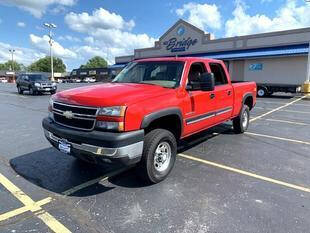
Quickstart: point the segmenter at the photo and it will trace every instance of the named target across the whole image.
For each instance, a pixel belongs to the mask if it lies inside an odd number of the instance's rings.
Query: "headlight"
[[[52,84],[52,86],[56,86],[57,85],[54,81]]]
[[[124,123],[122,122],[113,122],[101,121],[97,121],[96,123],[96,127],[104,130],[113,131],[124,131]]]
[[[52,112],[54,100],[53,102],[53,99],[51,98],[50,97],[49,104],[48,108],[49,112]]]
[[[100,108],[99,113],[98,111],[98,115],[110,116],[114,116],[121,117],[125,115],[125,113],[126,107],[124,106],[115,106],[113,107],[108,107]]]
[[[42,85],[39,83],[35,83],[34,86],[36,87],[40,87]]]

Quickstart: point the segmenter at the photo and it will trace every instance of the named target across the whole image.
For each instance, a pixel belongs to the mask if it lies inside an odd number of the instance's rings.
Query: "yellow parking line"
[[[41,209],[40,207],[51,202],[53,199],[49,197],[36,202],[31,203],[32,200],[30,201],[28,198],[28,202],[32,204],[28,204],[22,207],[5,213],[0,215],[0,222],[16,216],[24,213],[28,211],[32,211],[33,212]],[[61,193],[64,194],[62,195],[68,196],[76,192],[92,185],[106,180],[125,171],[126,170],[130,169],[132,167],[125,167],[112,172],[111,172],[104,176],[99,177],[81,184],[71,188]],[[19,190],[15,185],[15,192],[16,190],[18,194],[20,194]],[[47,219],[50,219],[50,215],[49,217],[45,212],[44,215]],[[0,183],[2,183],[2,181],[0,178]]]
[[[36,205],[36,203],[20,189],[0,173],[0,183],[20,201],[26,206],[30,207],[31,205],[32,207],[28,209],[33,212],[39,211],[39,210],[43,212],[38,213],[37,217],[41,219],[51,230],[57,233],[68,233],[72,232],[70,231],[50,214],[42,209],[41,206]]]
[[[205,164],[215,167],[230,171],[236,173],[244,175],[272,183],[297,190],[306,192],[310,193],[310,188],[308,188],[289,183],[271,178],[259,175],[249,172],[235,168],[224,165],[206,160],[191,156],[183,154],[178,154],[180,157],[199,162]]]
[[[299,140],[292,139],[279,137],[275,136],[260,134],[248,132],[245,132],[245,134],[250,135],[261,137],[264,137],[274,139],[285,141],[296,143],[308,145],[310,145],[310,142],[303,141]]]
[[[272,113],[280,110],[297,102],[305,98],[307,96],[302,96],[304,97],[301,97],[291,102],[279,107],[272,110],[259,116],[253,118],[249,121],[251,122],[255,121],[263,117]]]
[[[47,204],[51,202],[52,200],[52,198],[50,197],[43,199],[30,205],[27,205],[22,207],[5,213],[0,215],[0,222],[6,220],[10,218],[24,213],[28,211],[30,211]]]
[[[306,126],[310,125],[310,124],[308,124],[300,122],[291,121],[283,120],[269,118],[264,120],[269,121],[270,121],[283,123],[292,124],[304,126]]]
[[[131,168],[132,167],[126,167],[119,169],[115,171],[109,173],[105,175],[94,179],[81,184],[67,190],[61,193],[64,195],[68,196],[76,192],[92,185],[106,180],[125,171]]]

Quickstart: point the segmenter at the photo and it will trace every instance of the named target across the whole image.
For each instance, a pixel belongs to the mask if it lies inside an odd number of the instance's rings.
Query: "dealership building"
[[[183,56],[189,56],[211,58],[224,60],[230,74],[235,81],[254,81],[263,83],[267,82],[302,85],[306,80],[309,74],[308,61],[310,34],[310,28],[306,28],[291,30],[235,37],[218,39],[212,38],[211,34],[205,32],[183,20],[180,20],[160,37],[151,48],[135,49],[133,55],[128,56],[116,57],[114,67],[122,68],[129,62],[138,59],[156,57]]]

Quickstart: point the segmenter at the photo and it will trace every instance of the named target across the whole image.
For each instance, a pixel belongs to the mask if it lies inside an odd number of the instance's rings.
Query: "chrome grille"
[[[96,121],[96,118],[98,109],[99,108],[74,105],[66,104],[58,102],[54,102],[53,105],[53,115],[55,122],[61,125],[72,128],[77,129],[90,131],[90,130],[94,129]]]

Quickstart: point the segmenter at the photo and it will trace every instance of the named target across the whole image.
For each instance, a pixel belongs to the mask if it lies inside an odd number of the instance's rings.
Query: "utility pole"
[[[54,78],[53,63],[53,58],[52,47],[53,43],[52,34],[52,29],[55,29],[57,26],[55,24],[51,23],[44,23],[44,26],[48,28],[49,30],[49,36],[48,34],[49,38],[50,51],[51,67],[51,81],[55,81]]]
[[[11,54],[11,68],[13,79],[13,83],[15,79],[15,75],[14,71],[15,73],[14,68],[14,55],[15,49],[9,49],[9,51]]]

